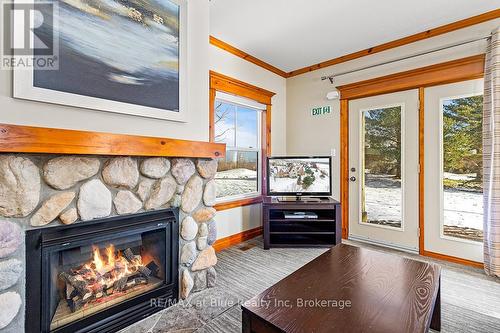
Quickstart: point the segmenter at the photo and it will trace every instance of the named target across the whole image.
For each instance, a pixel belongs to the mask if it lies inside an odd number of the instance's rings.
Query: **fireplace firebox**
[[[162,299],[162,304],[172,304],[176,302],[178,293],[178,211],[169,209],[126,216],[121,216],[86,222],[73,225],[27,231],[26,236],[26,332],[114,332],[161,309],[157,305],[156,299]]]

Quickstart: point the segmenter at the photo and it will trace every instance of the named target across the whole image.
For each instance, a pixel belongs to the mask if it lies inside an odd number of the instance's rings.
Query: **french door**
[[[483,246],[482,241],[483,219],[482,170],[482,105],[483,79],[479,79],[427,88],[424,91],[425,99],[424,108],[424,159],[425,163],[424,178],[424,247],[427,251],[479,262],[483,262]]]
[[[419,237],[418,221],[419,217],[418,181],[419,163],[419,141],[418,112],[419,100],[418,89],[353,100],[349,104],[349,238],[374,242],[410,251],[418,251]]]

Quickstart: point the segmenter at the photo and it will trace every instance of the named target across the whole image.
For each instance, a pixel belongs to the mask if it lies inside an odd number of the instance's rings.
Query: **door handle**
[[[356,177],[352,176],[351,175],[350,180],[351,182],[355,182],[356,181]]]

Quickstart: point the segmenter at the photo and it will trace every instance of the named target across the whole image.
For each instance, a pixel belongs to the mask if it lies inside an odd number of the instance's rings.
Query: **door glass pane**
[[[483,227],[483,204],[482,163],[482,118],[483,96],[479,95],[470,97],[447,99],[442,101],[443,123],[443,141],[443,200],[444,216],[442,233],[447,236],[476,241],[482,241]]]
[[[361,186],[361,222],[398,228],[402,227],[402,202],[401,179],[402,170],[401,159],[402,154],[401,117],[401,106],[390,107],[365,111],[362,114],[362,126],[361,130],[362,142],[361,167],[360,174],[362,178],[360,182]]]

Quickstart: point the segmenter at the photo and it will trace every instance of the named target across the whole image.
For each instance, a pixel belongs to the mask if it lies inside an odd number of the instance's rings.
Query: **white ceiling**
[[[210,29],[211,35],[285,71],[290,71],[344,55],[472,16],[500,8],[500,0],[211,0],[210,11]]]

